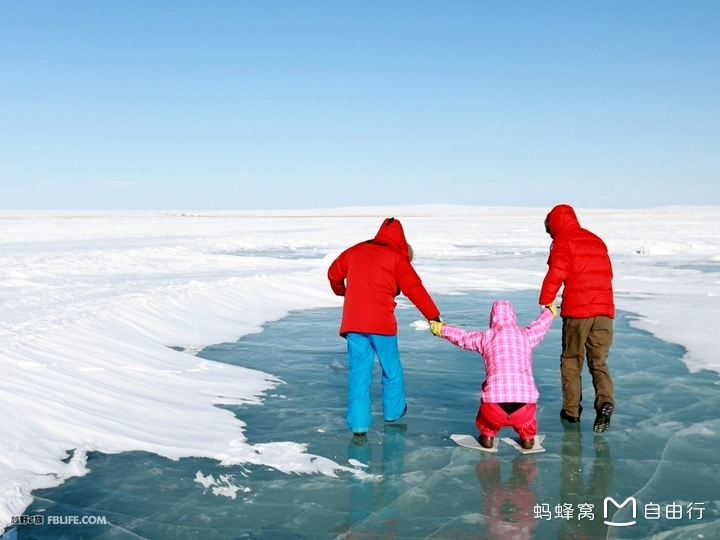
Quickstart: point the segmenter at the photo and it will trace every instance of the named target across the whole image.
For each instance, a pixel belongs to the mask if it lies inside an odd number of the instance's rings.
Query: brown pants
[[[562,336],[561,379],[563,398],[563,408],[569,416],[580,416],[579,411],[580,402],[582,398],[582,383],[581,376],[584,358],[586,353],[589,371],[592,377],[595,394],[594,406],[596,410],[605,403],[611,403],[614,408],[613,391],[613,384],[608,366],[606,362],[613,337],[613,320],[605,316],[598,316],[589,318],[579,319],[563,318]]]

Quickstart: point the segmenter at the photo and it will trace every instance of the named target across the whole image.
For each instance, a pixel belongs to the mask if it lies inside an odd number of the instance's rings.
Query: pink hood
[[[516,314],[510,301],[504,300],[498,300],[493,303],[491,310],[489,326],[492,328],[497,328],[505,326],[516,326]]]

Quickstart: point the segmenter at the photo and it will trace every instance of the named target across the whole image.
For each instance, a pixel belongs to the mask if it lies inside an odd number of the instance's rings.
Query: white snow
[[[374,235],[383,217],[399,217],[416,254],[415,266],[431,293],[457,293],[468,289],[495,290],[540,289],[550,240],[542,228],[547,209],[426,206],[414,207],[197,214],[0,212],[0,411],[3,432],[0,441],[0,532],[32,502],[32,490],[60,485],[67,478],[87,473],[86,452],[148,451],[173,459],[191,456],[213,458],[225,464],[262,464],[290,473],[367,474],[308,453],[301,441],[249,445],[243,433],[244,423],[215,404],[256,403],[281,382],[267,374],[200,359],[191,354],[206,346],[260,331],[263,323],[279,319],[292,310],[342,305],[329,289],[325,275],[328,265],[343,248]],[[711,207],[631,210],[577,210],[582,225],[600,235],[608,244],[614,264],[617,307],[640,314],[634,324],[686,349],[685,361],[691,370],[707,369],[720,373],[720,359],[715,355],[720,339],[720,272],[704,271],[720,269],[720,209]],[[221,495],[235,496],[234,487],[197,474],[202,485],[212,480]]]
[[[204,476],[200,470],[196,474],[195,482],[202,484],[206,490],[212,486],[216,486],[212,488],[213,494],[217,496],[225,496],[235,500],[238,490],[246,493],[250,491],[250,488],[234,484],[235,480],[233,475],[220,475],[217,481],[212,475]]]

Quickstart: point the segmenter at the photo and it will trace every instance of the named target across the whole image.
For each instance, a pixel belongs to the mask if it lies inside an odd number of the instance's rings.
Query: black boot
[[[561,409],[560,416],[561,419],[566,421],[570,423],[579,423],[580,421],[580,417],[578,416],[572,416],[568,415],[564,409]]]
[[[478,439],[479,444],[484,448],[493,448],[494,441],[494,437],[492,437],[486,436],[481,434]]]
[[[611,415],[613,414],[614,408],[612,404],[608,402],[606,402],[598,409],[596,418],[593,427],[593,431],[597,433],[601,433],[607,430],[610,424]]]

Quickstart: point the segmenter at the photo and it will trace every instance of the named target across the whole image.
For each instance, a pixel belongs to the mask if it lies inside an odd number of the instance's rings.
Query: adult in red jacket
[[[615,405],[613,397],[613,382],[606,362],[613,337],[613,321],[615,313],[612,284],[612,267],[606,245],[598,236],[581,227],[572,206],[562,204],[553,208],[545,220],[545,227],[553,240],[548,261],[549,268],[543,282],[539,300],[540,305],[553,304],[560,287],[564,285],[560,315],[563,319],[562,335],[561,378],[563,397],[561,418],[571,423],[580,422],[582,391],[581,373],[585,354],[595,390],[595,401],[596,419],[594,425],[594,432],[603,432],[608,428]]]
[[[396,306],[395,297],[402,292],[420,311],[426,319],[439,319],[440,313],[411,264],[412,254],[399,221],[389,217],[383,223],[374,239],[360,243],[344,251],[330,266],[327,278],[335,295],[344,296],[344,302],[340,334],[347,339],[349,372],[347,423],[356,435],[364,436],[372,422],[370,392],[374,359],[376,354],[382,369],[382,400],[384,421],[392,422],[404,415],[407,409],[405,398],[403,372],[397,345],[397,323],[394,312]]]

